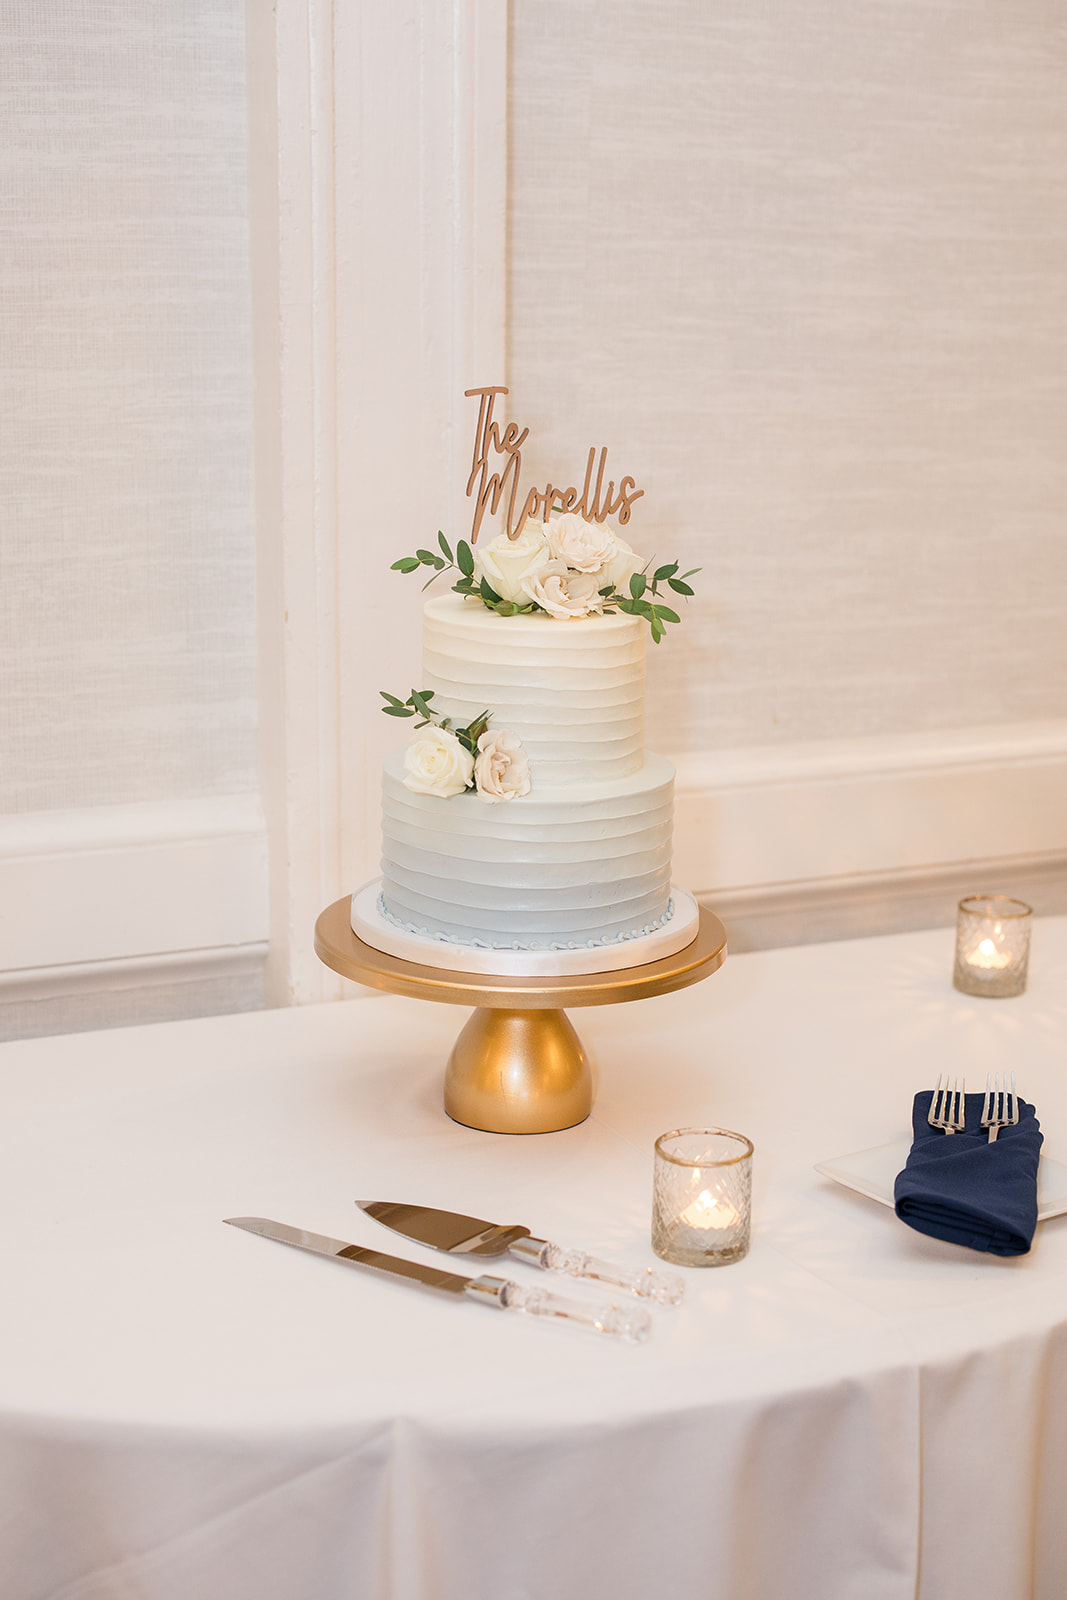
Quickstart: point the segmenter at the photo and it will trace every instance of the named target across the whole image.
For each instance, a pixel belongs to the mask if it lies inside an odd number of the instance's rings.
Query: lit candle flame
[[[1003,969],[1011,964],[1011,955],[1006,953],[999,953],[992,939],[984,938],[970,955],[968,959],[970,965],[988,970],[995,969]]]
[[[708,1190],[703,1190],[694,1202],[681,1213],[681,1220],[694,1228],[723,1230],[737,1226],[742,1221],[736,1210],[723,1197],[715,1196]]]

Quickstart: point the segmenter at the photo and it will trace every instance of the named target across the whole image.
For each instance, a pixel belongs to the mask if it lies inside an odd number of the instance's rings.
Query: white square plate
[[[815,1170],[828,1178],[889,1207],[894,1205],[893,1191],[896,1177],[905,1165],[911,1148],[910,1141],[901,1140],[817,1164]],[[1043,1155],[1039,1158],[1038,1181],[1038,1221],[1067,1213],[1067,1167]]]

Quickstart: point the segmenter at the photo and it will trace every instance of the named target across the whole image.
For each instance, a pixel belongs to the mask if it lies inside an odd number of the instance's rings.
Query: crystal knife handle
[[[597,1280],[613,1287],[624,1289],[641,1298],[651,1300],[661,1305],[678,1305],[684,1296],[685,1283],[679,1274],[658,1272],[650,1268],[626,1269],[599,1260],[581,1251],[566,1249],[550,1242],[524,1237],[510,1246],[510,1253],[521,1259],[532,1261],[544,1269],[579,1278]]]
[[[595,1306],[557,1296],[546,1290],[492,1277],[483,1277],[469,1282],[466,1292],[476,1299],[492,1298],[500,1308],[536,1316],[576,1322],[602,1333],[617,1336],[631,1343],[642,1343],[649,1337],[652,1325],[648,1311],[641,1307],[619,1307],[614,1304]]]

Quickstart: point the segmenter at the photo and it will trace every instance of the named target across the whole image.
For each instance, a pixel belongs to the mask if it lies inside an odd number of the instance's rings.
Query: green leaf
[[[691,569],[681,575],[682,579],[687,579],[702,571],[700,567],[695,569]]]
[[[475,567],[474,556],[471,546],[465,540],[459,540],[457,547],[457,563],[464,576],[469,578],[473,576]]]
[[[654,643],[658,644],[664,636],[664,630],[662,625],[657,619],[653,618],[650,625],[652,639]]]
[[[656,618],[665,621],[675,623],[679,623],[680,619],[679,615],[668,607],[661,605],[657,605],[651,608]]]
[[[613,594],[614,588],[614,584],[609,584],[607,587],[603,588],[598,591],[600,597],[605,598]]]
[[[386,691],[379,691],[380,694],[386,701],[395,706],[402,706],[406,704],[397,697]]]
[[[633,615],[637,613],[638,607],[638,602],[632,599],[621,597],[618,602],[619,609],[627,614]]]
[[[419,548],[416,552],[416,556],[422,564],[431,565],[435,565],[440,558],[433,552],[423,548]]]
[[[449,564],[454,564],[454,560],[452,551],[441,530],[438,531],[438,543]]]
[[[401,705],[388,705],[380,708],[384,714],[400,717],[408,718],[416,714],[411,708]]]
[[[416,570],[421,563],[417,557],[404,557],[392,564],[389,570],[396,570],[406,573],[410,573]]]
[[[432,714],[428,702],[432,695],[433,691],[417,691],[413,690],[410,697],[410,701],[419,713],[428,720],[432,720]]]
[[[680,579],[672,577],[669,581],[669,586],[676,592],[689,597],[694,596],[694,591],[687,583]]]
[[[663,566],[657,569],[654,574],[654,582],[660,582],[667,581],[678,572],[679,563],[676,561],[668,565]]]
[[[485,603],[492,608],[494,608],[501,603],[501,596],[494,591],[488,583],[486,579],[482,578],[478,587],[478,592]]]
[[[629,586],[631,596],[636,600],[640,600],[646,589],[647,585],[647,581],[643,573],[635,573],[630,577]]]
[[[481,735],[487,731],[491,713],[485,710],[464,731],[471,740],[471,747],[472,753],[477,753],[476,748]]]

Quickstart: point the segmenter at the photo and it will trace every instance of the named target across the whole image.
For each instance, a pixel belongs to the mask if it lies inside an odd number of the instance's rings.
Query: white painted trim
[[[92,996],[168,985],[253,977],[261,971],[267,954],[266,940],[234,947],[228,946],[185,951],[168,951],[160,954],[0,972],[0,1005],[16,1001],[46,1001],[74,995]]]
[[[176,952],[200,954],[263,945],[267,932],[266,829],[256,793],[211,798],[40,813],[0,818],[0,970],[13,978],[40,969],[150,957],[170,961]]]
[[[338,997],[344,985],[314,957],[311,932],[320,909],[376,871],[381,757],[396,733],[376,714],[378,687],[410,681],[418,663],[419,596],[387,570],[392,559],[450,527],[461,510],[464,462],[473,424],[462,390],[503,375],[505,347],[507,7],[498,0],[390,0],[389,5],[361,5],[352,0],[250,0],[247,8],[261,662],[262,785],[269,828],[272,888],[268,1004]]]
[[[735,748],[716,752],[700,752],[676,757],[678,791],[685,793],[830,778],[838,779],[1019,764],[1067,758],[1067,721],[1045,721],[861,738]]]
[[[911,872],[940,864],[1058,855],[1067,850],[1067,722],[1007,725],[915,735],[704,753],[677,758],[675,877],[697,893],[850,878],[867,874]]]
[[[1007,893],[1030,904],[1038,917],[1067,914],[1067,851],[1051,854],[941,863],[917,869],[711,891],[700,897],[727,925],[730,950],[736,952],[940,927],[950,931],[954,927],[959,899],[974,893]]]

